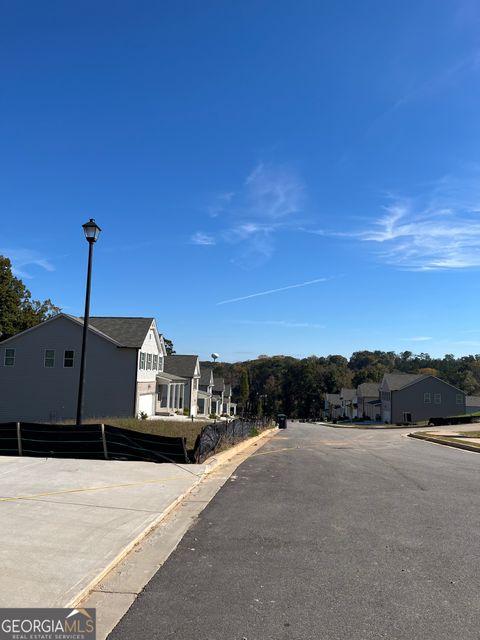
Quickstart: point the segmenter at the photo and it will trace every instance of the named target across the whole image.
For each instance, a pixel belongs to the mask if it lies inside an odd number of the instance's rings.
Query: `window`
[[[65,350],[64,353],[64,367],[67,368],[73,368],[74,364],[74,351],[72,350]]]
[[[456,394],[456,404],[459,405],[463,405],[464,401],[463,398],[463,394]]]
[[[163,356],[159,355],[158,358],[158,371],[161,372],[163,371]]]
[[[44,355],[44,367],[49,368],[51,368],[55,366],[55,350],[47,349],[46,348]]]
[[[147,364],[146,368],[147,370],[151,370],[152,368],[152,355],[153,354],[149,353],[147,355]]]
[[[431,394],[429,393],[424,393],[424,403],[426,404],[430,404],[431,402]]]
[[[434,396],[434,403],[437,404],[441,404],[441,393],[435,393]]]
[[[158,357],[155,353],[153,356],[153,365],[152,369],[156,371],[158,367]]]
[[[143,352],[140,352],[140,363],[139,368],[142,370],[146,369],[145,368],[145,355],[147,355]]]
[[[4,361],[4,365],[7,366],[14,366],[15,362],[15,349],[11,348],[6,348],[5,350]]]

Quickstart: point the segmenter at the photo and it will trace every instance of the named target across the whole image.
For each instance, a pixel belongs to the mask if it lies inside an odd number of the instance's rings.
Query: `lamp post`
[[[94,219],[90,219],[88,222],[82,225],[86,239],[89,244],[87,277],[85,306],[81,356],[79,382],[76,422],[77,426],[82,424],[82,419],[84,392],[84,384],[88,328],[89,322],[90,300],[93,245],[97,240],[101,231],[100,227],[96,223]]]

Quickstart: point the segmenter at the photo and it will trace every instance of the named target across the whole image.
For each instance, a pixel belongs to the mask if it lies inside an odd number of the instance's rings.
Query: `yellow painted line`
[[[161,484],[169,481],[178,480],[180,476],[168,476],[160,480],[153,480],[134,483],[129,483],[109,485],[97,487],[88,487],[51,492],[46,492],[28,495],[23,495],[11,497],[1,497],[0,502],[5,502],[19,500],[28,500],[43,497],[59,495],[64,495],[74,493],[97,491],[120,488],[129,487],[142,486],[150,484]],[[202,476],[194,474],[197,478]]]

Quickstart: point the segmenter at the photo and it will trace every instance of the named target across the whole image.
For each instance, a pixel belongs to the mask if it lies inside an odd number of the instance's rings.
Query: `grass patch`
[[[124,418],[104,417],[84,420],[84,424],[96,424],[101,423],[138,432],[160,436],[173,437],[184,437],[187,441],[186,445],[188,450],[194,447],[196,437],[204,426],[211,421],[196,420],[192,423],[191,421],[157,420],[144,420],[133,418]],[[74,421],[70,421],[63,424],[74,424]]]
[[[480,443],[471,442],[467,442],[457,437],[440,435],[430,432],[418,432],[410,434],[410,436],[417,439],[422,439],[427,441],[431,441],[459,448],[470,450],[474,450],[480,452]],[[467,437],[479,437],[480,436],[480,432],[467,432]],[[479,435],[477,436],[471,434],[478,433]],[[463,439],[463,433],[457,432],[462,435]]]

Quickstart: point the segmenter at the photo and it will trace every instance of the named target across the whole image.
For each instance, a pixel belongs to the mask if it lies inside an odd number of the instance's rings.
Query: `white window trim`
[[[15,366],[16,358],[16,349],[14,348],[5,348],[4,357],[4,366],[12,367]],[[6,362],[7,358],[7,351],[13,352],[13,364],[7,364]],[[10,359],[12,356],[8,356]]]
[[[66,349],[64,350],[63,361],[63,368],[66,368],[71,369],[75,368],[75,350],[71,349]],[[65,365],[66,355],[65,355],[67,351],[68,351],[74,354],[73,355],[71,359],[72,361],[72,366],[67,366]]]
[[[435,393],[434,396],[434,404],[441,404],[442,402],[442,398],[441,393]]]
[[[462,405],[463,403],[463,395],[461,394],[456,394],[456,404],[458,405]]]
[[[431,393],[427,392],[425,392],[424,395],[424,404],[431,404]]]
[[[151,371],[152,369],[153,354],[151,353],[147,353],[146,356],[146,370]]]
[[[146,356],[145,352],[140,351],[139,356],[139,370],[146,370]],[[142,358],[143,360],[143,367],[142,364]]]
[[[55,368],[56,358],[56,350],[54,349],[45,348],[44,351],[44,368]],[[47,353],[48,351],[53,352],[53,362],[52,366],[47,366],[46,363],[47,357]]]

